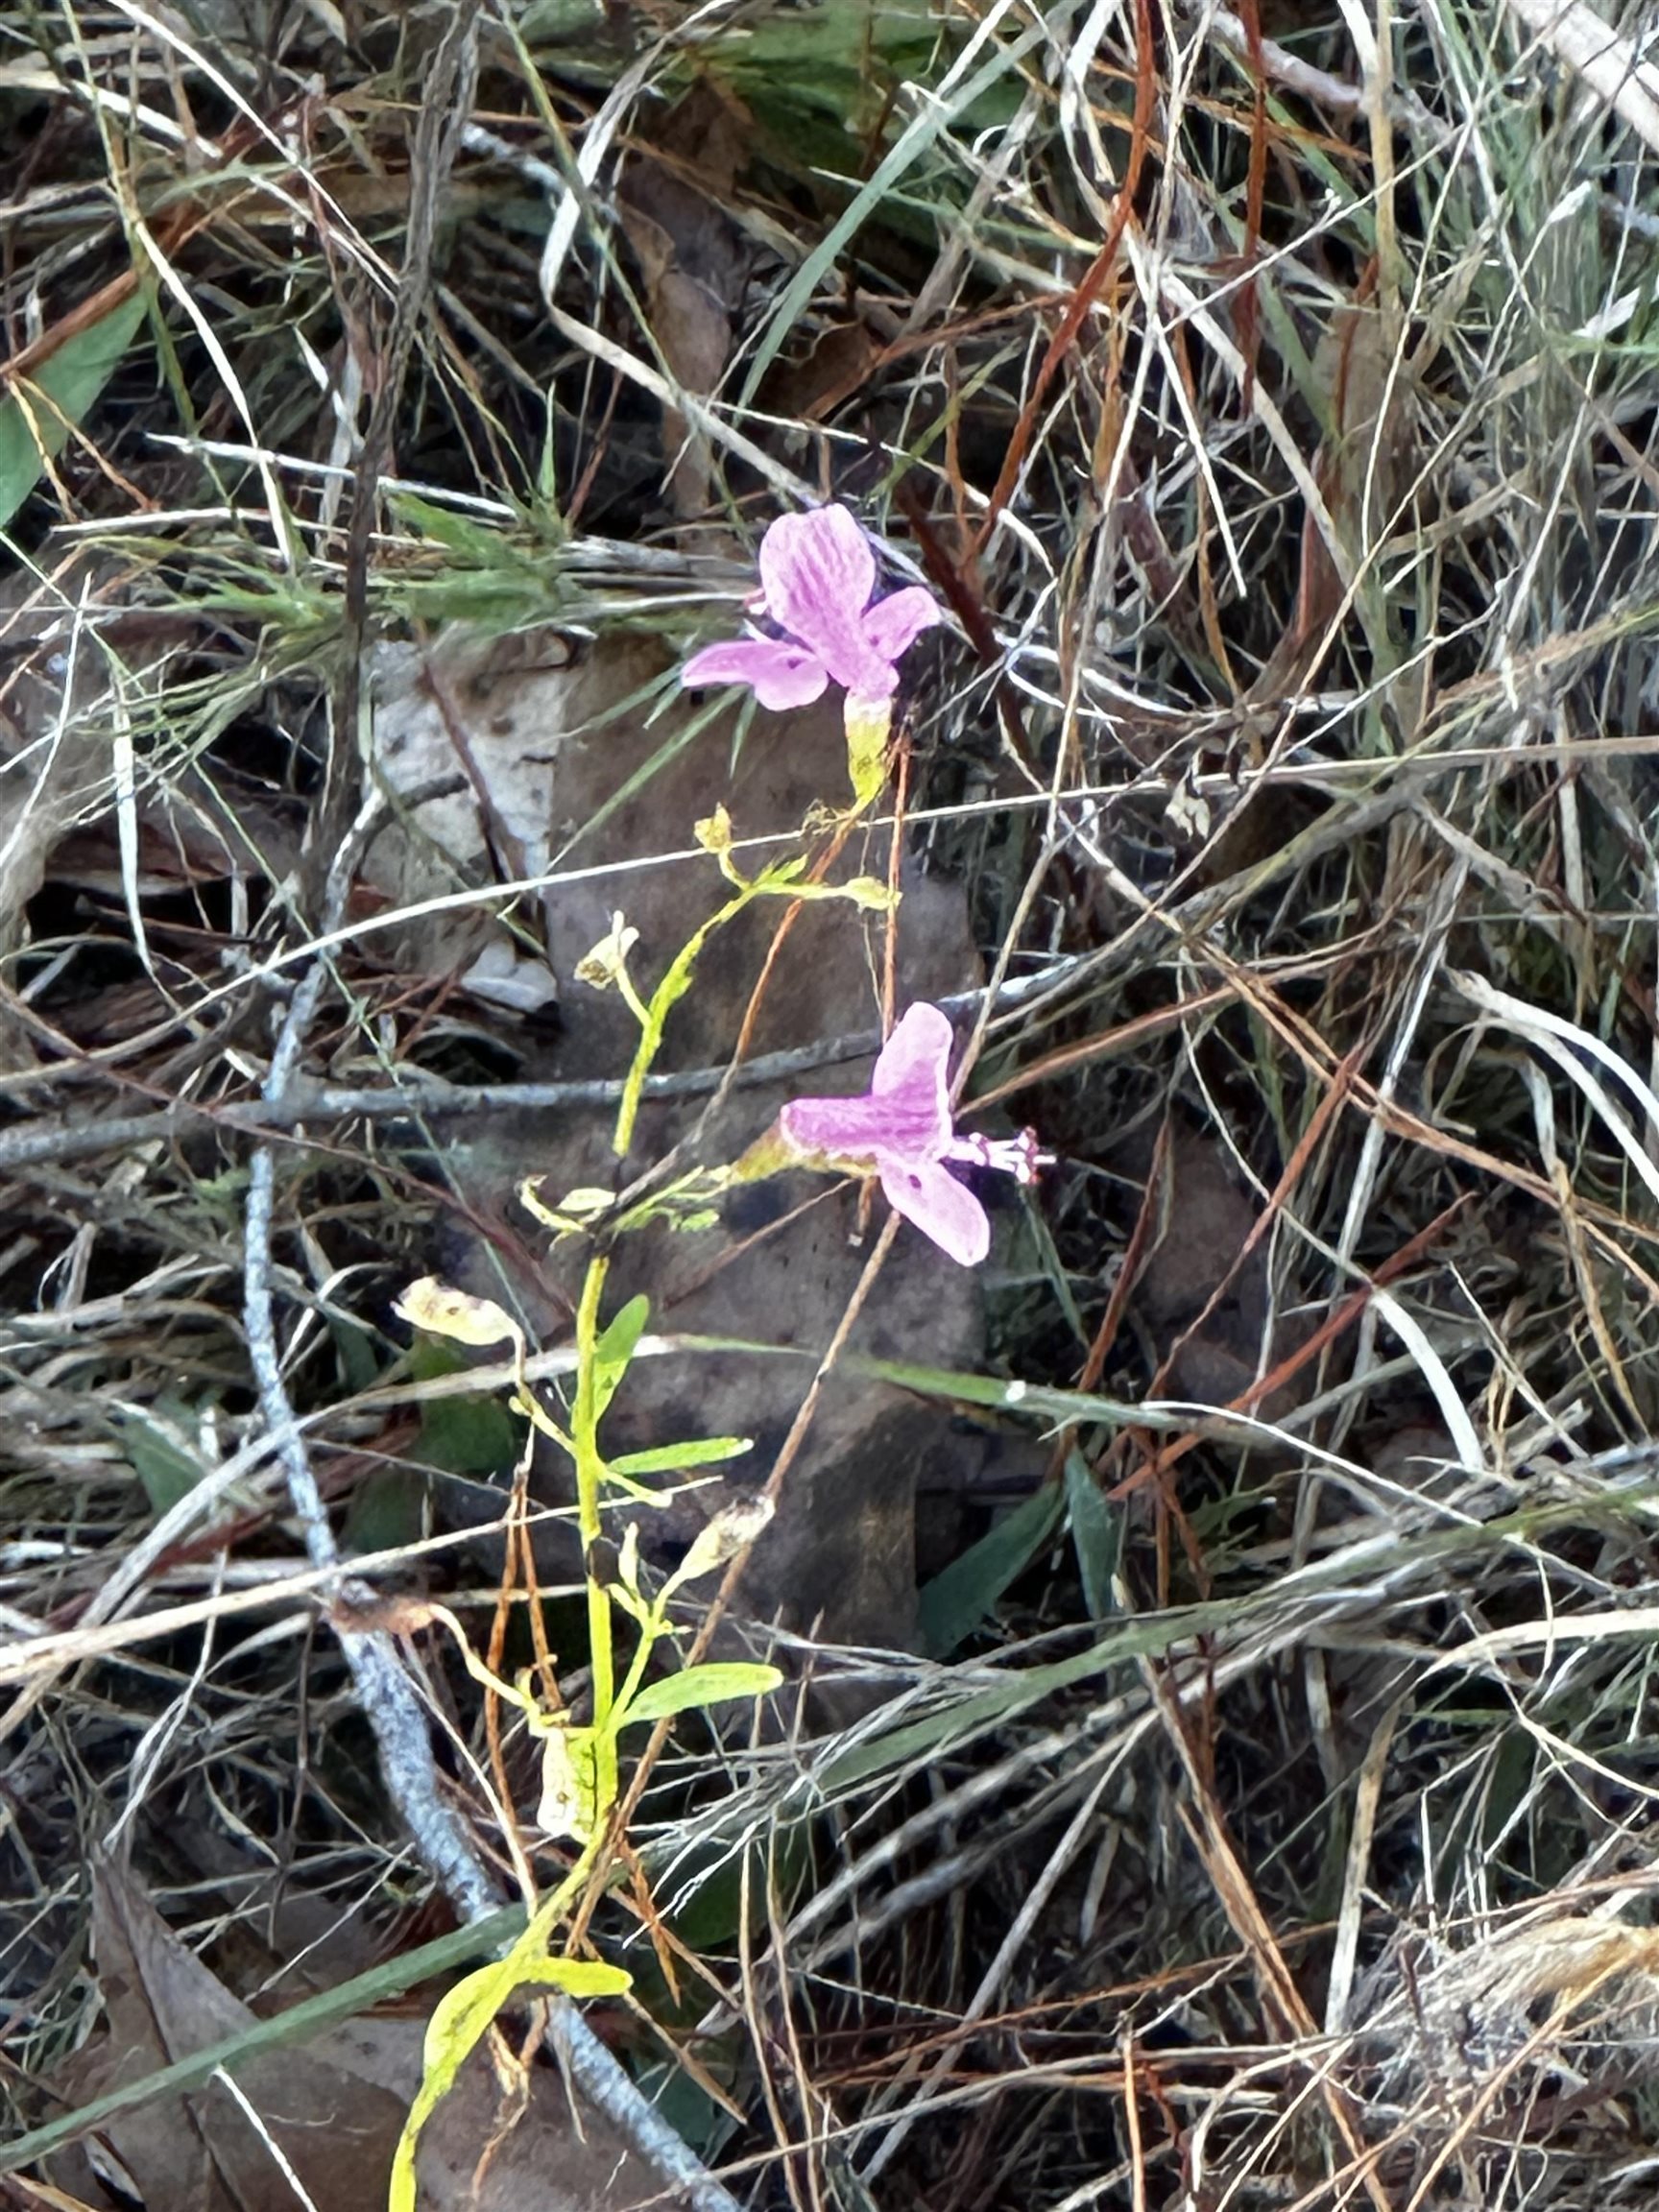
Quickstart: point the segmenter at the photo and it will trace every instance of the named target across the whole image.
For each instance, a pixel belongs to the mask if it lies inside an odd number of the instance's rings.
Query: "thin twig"
[[[460,1085],[423,1077],[371,1086],[324,1085],[296,1071],[275,1092],[268,1081],[257,1098],[228,1103],[179,1099],[142,1113],[99,1118],[74,1113],[0,1132],[0,1176],[170,1139],[204,1126],[241,1132],[291,1129],[303,1123],[355,1119],[476,1118],[484,1114],[613,1109],[623,1094],[621,1078]],[[733,1072],[723,1065],[647,1076],[642,1094],[646,1100],[684,1100],[712,1095],[730,1080],[733,1089],[757,1089],[872,1055],[883,1042],[877,1025],[754,1057]],[[1040,975],[1003,980],[993,990],[957,993],[935,1001],[949,1014],[977,1017],[985,1007],[1020,1004],[1057,977],[1053,967]]]
[[[337,1623],[337,1632],[362,1709],[371,1723],[390,1794],[423,1862],[469,1920],[498,1908],[502,1898],[460,1820],[442,1795],[424,1713],[385,1632],[361,1633]],[[314,1568],[337,1575],[339,1554],[304,1438],[288,1397],[276,1334],[272,1250],[276,1148],[265,1142],[252,1153],[244,1232],[244,1315],[249,1350],[272,1449],[279,1461]],[[284,1014],[264,1089],[268,1098],[280,1094],[292,1078],[329,971],[321,959],[304,974]],[[338,852],[324,892],[324,928],[334,926],[345,908],[356,866],[384,808],[377,798],[365,808]],[[343,1578],[325,1592],[336,1600],[349,1594]]]

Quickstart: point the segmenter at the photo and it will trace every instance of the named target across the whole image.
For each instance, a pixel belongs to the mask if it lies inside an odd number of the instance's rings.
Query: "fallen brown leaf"
[[[421,2073],[422,2019],[368,2015],[320,2036],[305,2047],[269,2051],[237,2067],[234,2091],[218,2076],[202,2090],[139,2105],[53,2161],[47,2187],[98,2212],[128,2212],[134,2198],[150,2212],[297,2212],[307,2198],[315,2212],[377,2212],[385,2200],[393,2155]],[[661,2182],[601,2119],[575,2111],[558,2070],[542,2060],[521,2069],[503,2037],[476,2053],[423,2131],[418,2174],[420,2212],[622,2212],[660,2195]],[[68,2067],[55,2087],[71,2105],[257,2025],[256,2016],[173,1934],[131,1873],[102,1858],[91,1868],[94,1953],[106,2012],[105,2034]]]
[[[364,2212],[383,2192],[405,2110],[398,2099],[331,2062],[299,2050],[258,2056],[238,2071],[236,2093],[218,2078],[197,2093],[149,2104],[112,2120],[97,2144],[77,2147],[55,2167],[53,2179],[100,2202],[99,2170],[115,2175],[154,2212],[294,2212],[299,2200],[276,2154],[287,2160],[320,2212]],[[84,2054],[60,2090],[75,2102],[154,2072],[207,2045],[256,2027],[256,2018],[172,1933],[131,1874],[103,1858],[91,1866],[93,1947],[107,2020],[105,2038]]]

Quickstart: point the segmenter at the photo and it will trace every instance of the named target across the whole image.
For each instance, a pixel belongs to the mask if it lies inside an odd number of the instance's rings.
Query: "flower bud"
[[[577,979],[597,990],[606,990],[625,980],[628,956],[638,940],[639,931],[626,925],[620,911],[613,913],[611,932],[576,964],[574,973]]]
[[[672,1579],[675,1586],[702,1577],[721,1567],[755,1541],[774,1518],[775,1507],[771,1499],[760,1494],[729,1505],[713,1516],[697,1535]]]

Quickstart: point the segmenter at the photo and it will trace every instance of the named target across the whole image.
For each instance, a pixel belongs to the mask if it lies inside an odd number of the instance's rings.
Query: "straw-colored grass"
[[[394,959],[394,905],[327,907],[329,872],[365,797],[359,739],[374,646],[463,620],[576,653],[625,629],[687,643],[729,616],[764,521],[806,497],[846,497],[949,606],[950,630],[908,662],[907,838],[964,887],[991,982],[974,1082],[1061,1156],[990,1283],[989,1417],[1048,1440],[1055,1510],[955,1501],[951,1542],[1006,1547],[995,1608],[943,1658],[826,1656],[861,1719],[779,1744],[671,1756],[638,1808],[639,1868],[681,1951],[675,2002],[622,1895],[595,1902],[593,1941],[641,1966],[649,2053],[686,2050],[674,2122],[743,2203],[942,2212],[1646,2204],[1655,2189],[1653,1412],[1659,1405],[1659,787],[1652,765],[1659,592],[1659,111],[1637,19],[1453,0],[1291,12],[1004,0],[830,0],[411,12],[102,8],[4,12],[8,376],[0,478],[14,563],[3,624],[0,1334],[0,1993],[17,2126],[96,2011],[81,1872],[94,1842],[130,1846],[173,1921],[226,1969],[246,1907],[209,1835],[400,1944],[426,1891],[313,1591],[244,1327],[249,1159],[273,1146],[268,1273],[286,1388],[338,1522],[375,1475],[416,1467],[456,1385],[401,1369],[388,1300],[469,1214],[441,1159],[364,1100],[265,1099],[274,1036],[326,930],[305,1066],[343,1094],[444,1074],[510,1102],[522,1033]],[[411,1638],[461,1819],[495,1838],[503,1781],[477,1692],[424,1631]],[[372,1524],[361,1576],[387,1597],[415,1575],[488,1623],[475,1554],[421,1522]],[[454,881],[410,907],[488,910],[498,884]]]

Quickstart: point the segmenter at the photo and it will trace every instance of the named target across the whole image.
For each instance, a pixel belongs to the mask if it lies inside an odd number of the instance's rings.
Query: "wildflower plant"
[[[649,1220],[706,1227],[723,1190],[799,1167],[877,1179],[893,1206],[953,1261],[972,1266],[989,1252],[990,1219],[961,1170],[988,1166],[1030,1183],[1043,1160],[1030,1134],[996,1141],[957,1131],[947,1078],[954,1033],[941,1009],[918,1003],[897,1024],[861,1096],[799,1098],[785,1105],[769,1132],[731,1166],[697,1168],[627,1203],[603,1189],[575,1190],[549,1203],[532,1183],[519,1195],[561,1243],[587,1243],[573,1329],[574,1379],[566,1410],[555,1414],[529,1379],[524,1334],[503,1308],[424,1278],[404,1291],[398,1310],[415,1330],[473,1347],[510,1346],[516,1407],[570,1466],[585,1575],[590,1713],[579,1722],[527,1673],[508,1684],[472,1650],[458,1622],[436,1606],[474,1677],[519,1711],[543,1753],[538,1827],[576,1844],[577,1859],[506,1959],[457,1984],[433,2019],[424,2083],[400,2149],[392,2212],[414,2206],[415,2150],[421,2126],[517,1984],[542,1982],[581,1995],[617,1986],[616,1970],[554,1956],[554,1933],[624,1839],[612,1833],[621,1800],[621,1739],[628,1728],[719,1703],[766,1695],[782,1678],[771,1665],[699,1661],[651,1680],[652,1660],[673,1637],[669,1601],[747,1549],[772,1513],[767,1498],[717,1514],[661,1589],[646,1587],[637,1521],[630,1522],[614,1553],[601,1542],[604,1509],[620,1502],[647,1512],[667,1500],[655,1485],[663,1476],[723,1464],[750,1449],[744,1437],[687,1438],[623,1455],[607,1449],[604,1426],[650,1320],[648,1299],[637,1295],[607,1314],[606,1290],[616,1238]],[[832,683],[843,686],[854,807],[816,863],[803,850],[746,874],[730,817],[718,806],[694,831],[723,878],[727,895],[645,988],[635,975],[641,936],[621,912],[575,972],[587,987],[616,991],[639,1030],[611,1140],[618,1163],[631,1155],[646,1079],[709,942],[759,900],[842,902],[863,910],[891,911],[899,894],[873,877],[827,879],[851,824],[882,791],[899,659],[941,614],[928,592],[912,586],[878,597],[875,548],[845,507],[775,520],[760,544],[758,616],[747,636],[703,648],[682,669],[684,684],[742,683],[767,707],[785,711],[815,702]],[[618,1619],[631,1624],[631,1648],[618,1650]]]

